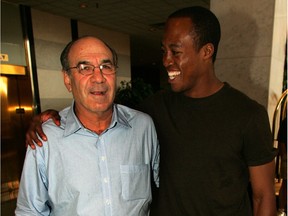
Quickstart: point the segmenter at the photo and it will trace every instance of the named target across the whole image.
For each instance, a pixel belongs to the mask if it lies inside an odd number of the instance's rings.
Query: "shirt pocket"
[[[125,200],[147,199],[149,197],[150,189],[150,183],[149,166],[147,165],[120,165],[121,176],[122,186],[122,196],[124,200]]]

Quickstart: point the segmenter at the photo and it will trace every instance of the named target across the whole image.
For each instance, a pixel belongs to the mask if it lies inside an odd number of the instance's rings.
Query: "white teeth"
[[[176,79],[174,78],[179,75],[180,75],[180,71],[173,71],[169,72],[168,70],[168,75],[170,80]]]

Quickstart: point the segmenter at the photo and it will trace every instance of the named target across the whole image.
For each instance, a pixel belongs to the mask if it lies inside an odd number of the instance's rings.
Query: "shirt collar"
[[[69,110],[68,111],[66,118],[66,121],[63,121],[64,131],[64,136],[68,136],[82,129],[84,129],[84,127],[79,120],[76,115],[74,111],[74,106],[75,102],[73,101],[71,106]],[[124,113],[122,109],[119,109],[118,105],[116,104],[113,105],[113,110],[112,119],[110,125],[107,129],[106,131],[109,130],[113,128],[118,124],[123,126],[132,128],[130,124],[129,123],[129,115],[125,115],[125,111]],[[62,125],[62,120],[61,122],[61,127]],[[63,116],[60,117],[63,118]]]

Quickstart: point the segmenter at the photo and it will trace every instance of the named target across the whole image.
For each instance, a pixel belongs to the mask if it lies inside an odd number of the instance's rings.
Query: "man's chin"
[[[170,83],[170,86],[172,91],[177,93],[181,92],[181,90],[180,86],[175,84],[176,83],[172,84],[174,83]]]

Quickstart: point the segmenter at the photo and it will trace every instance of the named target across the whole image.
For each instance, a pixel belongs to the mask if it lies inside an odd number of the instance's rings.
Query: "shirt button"
[[[109,199],[106,199],[105,203],[106,205],[110,205],[111,203]]]
[[[103,155],[101,158],[101,161],[105,161],[106,159],[105,155],[104,157]]]
[[[108,183],[108,178],[105,178],[103,179],[104,183]]]

